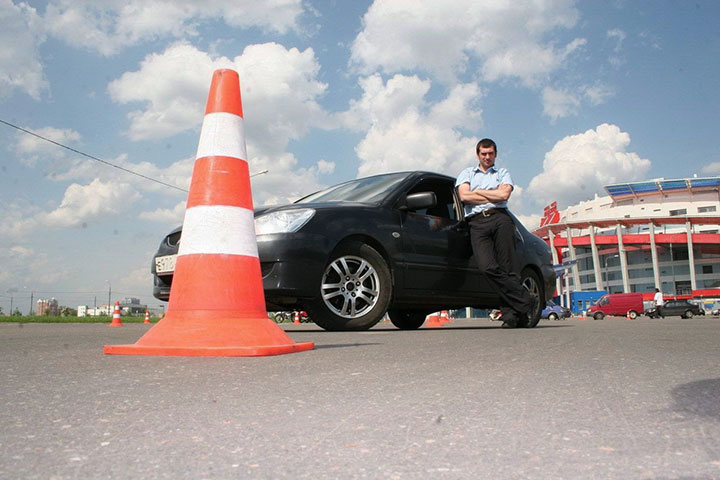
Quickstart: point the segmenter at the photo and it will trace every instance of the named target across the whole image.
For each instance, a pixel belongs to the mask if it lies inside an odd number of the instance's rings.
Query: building
[[[569,292],[592,291],[650,293],[657,287],[667,296],[720,299],[720,177],[695,178],[669,180],[661,179],[605,186],[606,195],[571,206],[560,213],[555,202],[544,209],[545,213],[540,225],[534,232],[550,245],[555,263],[564,274],[556,282],[556,293],[569,296]]]
[[[36,315],[42,316],[46,315],[53,316],[59,316],[59,305],[57,299],[51,298],[50,300],[46,299],[39,299],[37,302]]]

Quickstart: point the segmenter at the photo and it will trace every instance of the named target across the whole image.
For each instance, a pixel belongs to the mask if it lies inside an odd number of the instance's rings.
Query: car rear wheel
[[[685,318],[689,319],[693,318],[694,313],[690,310],[689,310],[685,312]]]
[[[529,268],[524,268],[521,273],[521,278],[523,286],[528,290],[530,294],[537,298],[538,301],[535,310],[526,318],[521,318],[518,322],[518,327],[525,328],[533,328],[537,326],[541,317],[542,309],[541,301],[543,293],[541,284],[538,276],[535,271]]]
[[[403,310],[389,310],[388,314],[393,325],[399,329],[404,330],[414,330],[420,328],[426,320],[427,314],[422,312]]]
[[[559,320],[559,319],[558,315],[553,312],[548,315],[548,320],[552,320],[555,321]]]
[[[367,330],[379,322],[387,310],[391,296],[392,289],[390,272],[384,259],[378,252],[368,245],[360,242],[349,242],[339,246],[332,254],[318,283],[319,295],[309,304],[310,316],[317,325],[329,331]]]
[[[638,313],[636,311],[632,310],[630,311],[629,312],[629,318],[635,320],[633,319],[637,319],[638,315]]]

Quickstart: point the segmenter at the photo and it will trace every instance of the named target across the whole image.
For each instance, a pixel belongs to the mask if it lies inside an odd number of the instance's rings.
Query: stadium
[[[583,310],[601,294],[639,292],[650,300],[656,287],[668,298],[696,299],[709,308],[720,300],[720,176],[703,178],[662,179],[608,185],[603,188],[607,194],[558,211],[556,201],[546,207],[540,225],[533,233],[544,239],[551,248],[558,275],[555,294],[562,297],[560,302],[577,312]]]

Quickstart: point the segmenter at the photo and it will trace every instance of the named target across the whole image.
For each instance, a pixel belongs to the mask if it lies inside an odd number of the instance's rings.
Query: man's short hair
[[[486,148],[490,148],[491,146],[494,150],[496,154],[497,152],[497,146],[495,142],[491,139],[487,138],[484,138],[477,143],[476,150],[476,154],[479,154],[480,150],[481,147]]]

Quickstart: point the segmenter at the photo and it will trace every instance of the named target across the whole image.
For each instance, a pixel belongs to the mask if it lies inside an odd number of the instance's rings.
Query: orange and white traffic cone
[[[446,310],[442,310],[440,313],[440,322],[444,324],[446,324],[450,322],[451,321],[448,315],[448,311]]]
[[[293,323],[296,324],[300,324],[300,316],[298,311],[295,311],[294,314],[294,318]]]
[[[109,326],[114,327],[122,327],[123,325],[121,321],[121,317],[120,310],[119,301],[116,301],[116,302],[113,313],[111,325],[110,323]]]
[[[149,324],[151,323],[149,317],[149,312],[147,309],[145,313],[144,324]]]
[[[425,327],[432,328],[442,327],[445,325],[440,321],[440,317],[436,312],[426,317],[426,320],[424,324]]]
[[[253,206],[244,133],[244,123],[238,73],[233,70],[222,69],[214,72],[211,85],[187,202],[182,234],[166,315],[133,345],[104,346],[105,354],[201,356],[267,356],[310,350],[315,346],[312,342],[296,343],[267,315],[254,224]]]

